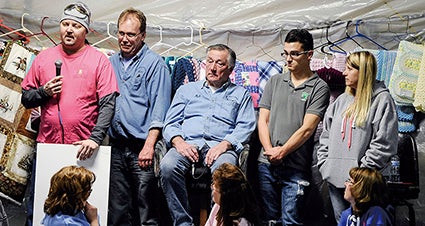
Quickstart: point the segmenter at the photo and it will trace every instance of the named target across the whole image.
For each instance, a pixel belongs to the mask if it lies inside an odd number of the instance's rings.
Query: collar
[[[133,62],[144,56],[148,50],[149,49],[146,43],[144,43],[142,47],[135,56],[134,56],[129,60]],[[122,55],[120,50],[119,55],[119,57],[121,62],[125,61],[125,59]]]
[[[297,87],[298,88],[308,86],[313,87],[316,83],[317,81],[315,80],[319,77],[317,73],[315,72],[313,72],[313,75],[308,78],[304,83]],[[286,83],[287,81],[293,88],[293,84],[290,77],[290,72],[288,72],[283,74],[283,79]]]
[[[221,89],[225,89],[229,86],[231,82],[230,81],[230,77],[221,87],[217,88],[217,90]],[[208,82],[206,79],[202,84],[201,89],[206,88],[210,89],[210,85],[209,87]]]

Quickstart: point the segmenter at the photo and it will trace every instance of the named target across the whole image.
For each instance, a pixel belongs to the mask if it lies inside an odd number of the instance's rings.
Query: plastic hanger
[[[320,47],[321,52],[327,55],[333,55],[333,53],[338,53],[346,55],[347,53],[344,49],[337,45],[329,39],[329,30],[330,26],[331,25],[327,26],[325,32],[326,30],[326,43],[324,43],[320,45],[315,47],[314,50],[319,49]],[[336,50],[329,48],[332,44],[334,46],[339,50]],[[325,51],[325,49],[327,46],[328,48],[332,53]],[[336,41],[337,42],[342,40],[346,38],[345,37],[343,38]]]
[[[15,29],[12,28],[4,24],[3,25],[3,20],[0,19],[0,27],[2,27],[6,29],[11,32],[2,34],[1,36],[0,34],[0,37],[7,36],[14,33],[20,37],[23,38],[25,38],[25,43],[28,43],[29,41],[26,36]]]
[[[207,46],[204,42],[203,44],[202,35],[202,30],[206,29],[204,27],[200,27],[199,32],[198,30],[199,34],[199,43],[193,42],[193,35],[192,33],[191,39],[191,43],[198,45],[193,49],[191,50],[186,54],[178,58],[177,60],[181,58],[189,55],[193,55],[194,52],[203,47],[206,48]]]
[[[46,36],[56,47],[57,43],[45,32],[43,26],[44,28],[44,21],[50,17],[46,16],[44,18],[43,16],[40,27],[41,32],[34,34],[32,34],[26,37],[36,36],[34,35],[41,35],[39,34]]]
[[[26,39],[25,43],[29,43],[29,39],[25,34],[25,33],[29,33],[33,36],[40,42],[42,41],[31,31],[24,26],[24,19],[25,15],[30,15],[27,13],[23,13],[21,17],[21,28],[15,30],[11,30],[11,31],[0,35],[0,37],[7,36],[11,34],[15,34]],[[21,34],[20,31],[24,32],[24,34]],[[1,27],[8,27],[5,25]]]
[[[364,34],[360,33],[359,28],[361,20],[357,20],[355,26],[355,30],[356,34],[354,36],[350,36],[349,37],[347,29],[348,30],[349,23],[351,23],[351,21],[350,20],[348,24],[347,22],[346,33],[347,37],[343,38],[343,39],[332,44],[329,48],[333,52],[332,47],[337,47],[343,43],[349,40],[350,40],[354,41],[357,45],[361,47],[361,46],[358,42],[354,40],[354,38],[359,37],[366,39],[371,42],[373,43],[381,49],[386,50],[388,50],[387,49],[369,37]]]
[[[356,30],[356,35],[353,36],[353,38],[356,37],[361,37],[366,39],[378,46],[380,48],[384,50],[387,50],[387,48],[386,48],[375,41],[369,37],[364,34],[360,33],[359,28],[361,20],[357,20],[355,27],[356,26],[355,32]]]
[[[328,34],[330,26],[329,25],[326,29],[326,36],[327,44],[326,44],[331,52],[344,54],[345,55],[348,53],[342,48],[335,43],[331,41],[330,42],[329,36],[329,32]],[[338,48],[340,50],[337,50],[331,49],[331,46],[334,46]],[[345,38],[342,39],[343,41]],[[341,39],[339,40],[338,41],[342,40]]]
[[[156,26],[159,28],[159,37],[160,37],[158,42],[157,42],[151,46],[150,45],[150,49],[152,49],[159,46],[164,45],[169,47],[173,47],[170,45],[162,42],[163,40],[163,33],[162,35],[163,30],[161,26],[160,25]]]
[[[189,43],[184,42],[184,41],[177,44],[173,46],[171,44],[171,47],[159,54],[162,55],[169,53],[173,49],[185,52],[185,54],[189,54],[189,55],[193,54],[191,52],[181,48],[179,47],[183,45],[186,46],[190,46],[192,44],[196,43],[197,45],[201,45],[193,41],[193,28],[191,26],[187,26],[184,28],[190,28],[191,32],[190,41]]]
[[[107,40],[112,38],[113,39],[118,40],[118,38],[114,36],[110,33],[110,25],[115,22],[108,22],[107,25],[107,34],[108,36],[97,42],[91,45],[95,46],[98,45],[103,42]]]
[[[151,47],[150,45],[150,49],[157,48],[161,46],[164,46],[168,48],[167,50],[160,54],[161,55],[162,55],[171,49],[175,49],[183,52],[188,53],[188,51],[177,47],[163,42],[163,28],[159,25],[155,26],[159,28],[159,41],[154,44]]]

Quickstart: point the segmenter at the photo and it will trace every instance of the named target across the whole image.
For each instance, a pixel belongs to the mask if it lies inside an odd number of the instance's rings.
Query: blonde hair
[[[346,86],[346,93],[354,96],[355,98],[354,102],[349,106],[345,112],[346,118],[355,118],[355,126],[363,126],[366,121],[370,109],[373,90],[373,86],[375,81],[377,70],[377,66],[375,58],[370,52],[366,51],[362,51],[360,52],[356,52],[349,55],[346,61],[347,64],[359,71],[357,87],[356,89]]]
[[[72,166],[66,166],[53,175],[50,181],[50,187],[48,197],[44,204],[44,212],[49,215],[54,215],[60,212],[67,215],[75,215],[77,211],[82,210],[84,207],[85,203],[90,195],[92,185],[96,178],[94,173],[84,167]]]

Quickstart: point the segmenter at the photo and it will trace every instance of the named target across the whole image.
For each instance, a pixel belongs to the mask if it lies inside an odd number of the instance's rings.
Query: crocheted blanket
[[[425,112],[425,45],[422,49],[423,53],[420,65],[416,87],[415,99],[414,100],[413,105],[417,111]]]
[[[423,46],[405,41],[401,41],[399,45],[398,51],[394,66],[392,75],[390,80],[389,89],[393,97],[397,104],[402,105],[413,105],[415,95],[419,72],[420,67],[423,53]]]

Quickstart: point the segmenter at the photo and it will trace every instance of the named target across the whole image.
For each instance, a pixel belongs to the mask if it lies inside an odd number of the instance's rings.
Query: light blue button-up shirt
[[[248,91],[241,87],[234,84],[229,81],[214,92],[208,87],[206,81],[200,81],[196,82],[192,82],[182,86],[177,90],[170,108],[167,114],[163,131],[163,135],[167,142],[171,142],[171,139],[177,136],[181,136],[186,142],[202,147],[206,143],[210,148],[225,140],[231,143],[235,151],[238,153],[243,149],[243,144],[247,143],[251,134],[255,129],[256,119],[253,105],[251,97]]]
[[[165,63],[161,57],[152,51],[144,44],[141,50],[132,58],[130,64],[125,68],[124,61],[120,53],[113,55],[110,59],[116,73],[120,94],[116,99],[116,104],[114,117],[108,134],[113,138],[146,139],[150,129],[155,128],[162,129],[166,113],[170,105],[171,99],[171,79],[169,71]]]

